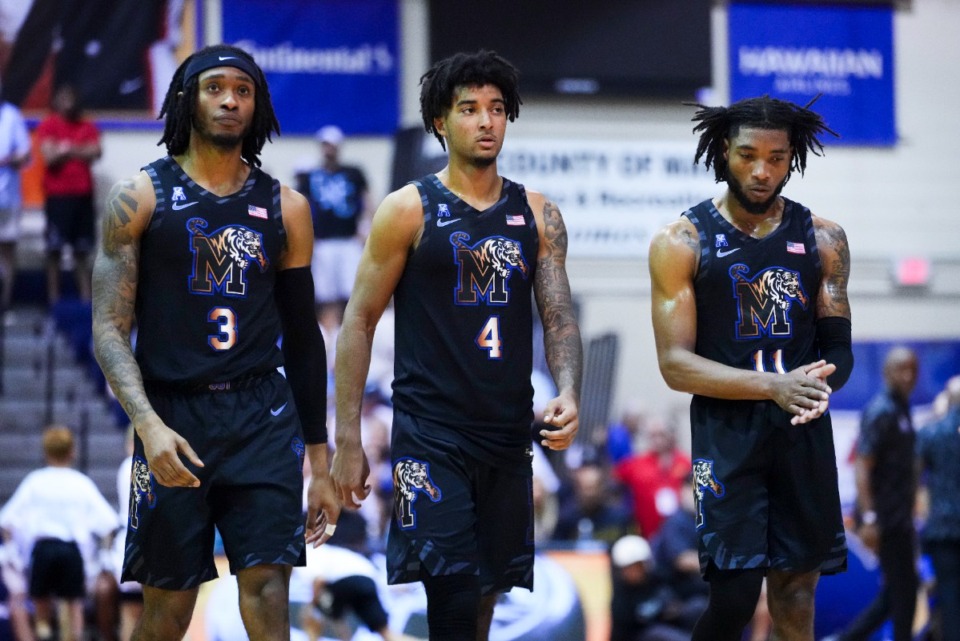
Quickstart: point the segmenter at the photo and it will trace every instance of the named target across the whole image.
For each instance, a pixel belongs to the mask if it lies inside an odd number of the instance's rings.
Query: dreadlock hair
[[[454,94],[461,87],[472,86],[495,85],[503,95],[507,117],[512,123],[518,115],[521,101],[518,89],[519,71],[508,61],[495,52],[487,50],[481,50],[475,53],[459,53],[438,62],[421,77],[420,109],[426,132],[433,133],[445,150],[445,141],[435,128],[434,119],[443,117],[450,108]]]
[[[796,169],[802,176],[805,170],[808,150],[819,156],[823,156],[823,146],[818,136],[824,132],[839,137],[837,133],[828,127],[820,115],[810,110],[811,105],[823,94],[819,94],[803,107],[790,102],[772,98],[768,95],[739,101],[727,107],[709,107],[696,103],[683,103],[700,108],[691,120],[700,122],[693,129],[694,133],[701,132],[694,160],[695,165],[704,156],[707,169],[713,166],[716,182],[726,181],[728,164],[724,156],[724,145],[728,139],[738,134],[741,127],[782,130],[787,132],[793,152],[789,176]]]
[[[232,56],[239,58],[243,69],[251,68],[255,70],[253,78],[256,87],[254,116],[250,129],[242,142],[241,156],[248,162],[257,166],[261,165],[259,155],[265,143],[271,139],[272,133],[280,134],[280,126],[275,114],[265,76],[251,55],[240,48],[219,43],[199,50],[184,60],[177,69],[172,79],[157,119],[165,119],[163,134],[157,145],[165,144],[169,155],[178,155],[184,153],[188,147],[198,103],[199,73],[186,77],[187,70],[191,62],[200,57],[212,55]]]

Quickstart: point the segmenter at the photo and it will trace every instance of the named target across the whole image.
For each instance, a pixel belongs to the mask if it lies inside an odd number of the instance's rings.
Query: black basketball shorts
[[[836,460],[830,414],[804,425],[790,425],[788,414],[769,401],[728,401],[695,397],[691,407],[693,473],[697,512],[696,521],[700,539],[701,570],[706,574],[711,565],[721,570],[763,568],[800,572],[817,571],[827,574],[843,571],[846,566],[846,545],[839,498]]]
[[[131,478],[131,497],[122,580],[132,580],[163,589],[186,590],[217,577],[213,554],[215,526],[222,538],[231,573],[261,564],[305,565],[302,468],[305,448],[292,395],[284,378],[278,373],[270,373],[248,388],[197,393],[148,389],[149,400],[164,422],[187,440],[203,462],[203,469],[184,462],[201,481],[199,488],[172,488],[160,486],[149,471],[140,438],[136,437]]]
[[[391,584],[419,581],[425,576],[464,574],[479,575],[482,595],[506,591],[515,586],[532,589],[534,553],[532,505],[532,470],[529,457],[525,465],[494,466],[478,459],[465,450],[449,427],[394,410],[391,454],[394,484],[394,510],[391,519],[387,550],[388,580]]]

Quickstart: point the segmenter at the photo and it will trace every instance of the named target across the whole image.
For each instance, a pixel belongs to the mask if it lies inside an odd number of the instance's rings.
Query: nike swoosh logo
[[[718,258],[722,258],[731,254],[737,251],[742,248],[737,247],[726,251],[719,249],[717,250],[716,255]]]
[[[233,60],[237,59],[237,57],[231,56],[218,56],[218,59],[221,61],[229,60]]]
[[[198,203],[198,201],[193,201],[188,203],[174,202],[172,205],[172,210],[178,211],[189,207],[194,205]]]
[[[282,413],[285,408],[286,408],[287,404],[288,403],[285,403],[275,410],[274,409],[270,409],[270,411],[271,415],[275,417]]]
[[[452,224],[461,220],[460,218],[455,218],[457,219],[443,220],[437,220],[437,226],[439,227],[443,227]]]

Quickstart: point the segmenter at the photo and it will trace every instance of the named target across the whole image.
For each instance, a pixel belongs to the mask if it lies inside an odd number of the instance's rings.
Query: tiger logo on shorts
[[[704,525],[704,517],[702,509],[702,502],[704,495],[704,490],[708,490],[712,493],[714,497],[721,498],[725,493],[725,488],[716,477],[713,470],[713,461],[705,459],[696,459],[693,463],[693,480],[694,494],[696,506],[696,527],[698,529]]]
[[[412,507],[420,492],[426,495],[435,503],[441,500],[441,489],[435,485],[430,476],[428,463],[409,458],[398,459],[394,466],[393,471],[395,510],[398,523],[402,529],[408,529],[416,526],[416,514]]]
[[[147,463],[144,459],[134,456],[131,474],[131,485],[129,509],[129,523],[131,528],[137,529],[139,525],[139,508],[145,500],[147,507],[152,508],[156,505],[157,497],[154,491],[154,480]]]

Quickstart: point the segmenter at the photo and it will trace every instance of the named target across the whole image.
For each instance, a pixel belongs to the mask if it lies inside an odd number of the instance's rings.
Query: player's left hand
[[[546,406],[544,412],[543,422],[549,427],[539,432],[543,439],[540,443],[543,447],[553,450],[563,450],[568,448],[573,442],[579,427],[579,415],[577,399],[571,392],[561,392],[559,396],[549,401]]]

